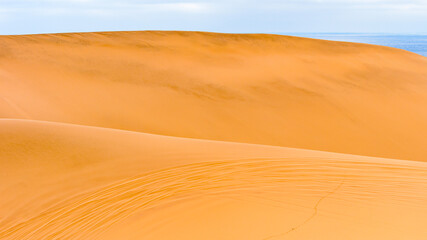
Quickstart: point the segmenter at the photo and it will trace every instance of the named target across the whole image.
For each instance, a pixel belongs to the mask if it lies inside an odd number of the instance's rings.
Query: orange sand
[[[16,36],[0,36],[0,239],[248,239],[267,240],[290,239],[427,239],[427,146],[427,58],[401,50],[377,46],[270,35],[240,35],[186,32],[119,32],[115,33],[86,33]]]

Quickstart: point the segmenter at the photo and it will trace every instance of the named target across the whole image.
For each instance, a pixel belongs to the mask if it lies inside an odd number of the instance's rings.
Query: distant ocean
[[[387,46],[402,49],[416,53],[427,57],[427,35],[410,35],[374,34],[352,33],[288,33],[282,35],[287,35],[304,37],[339,41],[356,42]]]

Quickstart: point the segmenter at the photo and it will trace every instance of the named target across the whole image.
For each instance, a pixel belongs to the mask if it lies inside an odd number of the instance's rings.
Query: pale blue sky
[[[139,30],[193,30],[223,32],[261,32],[266,33],[313,32],[354,32],[377,33],[427,33],[427,0],[260,0],[190,0],[186,1],[176,0],[123,0],[119,1],[109,0],[0,0],[0,34],[17,34],[94,31]]]

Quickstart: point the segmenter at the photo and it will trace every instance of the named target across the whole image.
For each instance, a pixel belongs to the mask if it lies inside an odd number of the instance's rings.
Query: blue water
[[[355,42],[364,43],[387,46],[402,49],[416,53],[427,57],[427,35],[417,35],[379,34],[348,33],[287,33],[286,35],[314,38],[320,39],[340,41]]]

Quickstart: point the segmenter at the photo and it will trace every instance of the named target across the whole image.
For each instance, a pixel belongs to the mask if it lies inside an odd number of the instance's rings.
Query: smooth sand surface
[[[427,240],[427,146],[427,58],[401,50],[385,47],[270,35],[240,35],[188,32],[117,32],[113,33],[85,33],[15,36],[0,36],[0,239],[234,239],[278,240],[283,239],[399,239]]]
[[[359,44],[345,43],[272,35],[241,35],[183,32],[118,32],[112,33],[95,33],[13,36],[0,36],[0,118],[23,118],[104,127],[173,136],[274,145],[382,157],[426,161],[425,137],[427,133],[427,57],[391,48]]]

